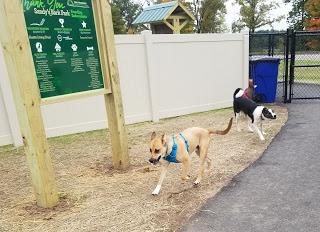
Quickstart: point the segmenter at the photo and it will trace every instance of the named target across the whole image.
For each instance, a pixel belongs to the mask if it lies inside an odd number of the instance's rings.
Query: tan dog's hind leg
[[[211,159],[207,157],[206,159],[207,165],[207,169],[209,170],[210,169],[212,164]]]
[[[206,157],[207,169],[209,170],[211,168],[212,162],[210,158],[208,157]],[[196,149],[195,151],[198,156],[200,157],[200,150]]]
[[[190,170],[191,164],[191,159],[188,153],[187,155],[186,153],[187,157],[182,163],[182,176],[181,178],[183,181],[188,180],[190,179],[189,174],[188,176]]]
[[[166,161],[164,162],[167,162],[163,164],[161,172],[160,178],[156,187],[152,193],[152,195],[158,195],[160,191],[163,181],[167,172],[168,167],[170,163]]]
[[[205,164],[207,156],[208,147],[209,143],[209,138],[208,138],[201,142],[200,147],[200,167],[198,176],[194,184],[197,185],[201,182],[205,169]]]

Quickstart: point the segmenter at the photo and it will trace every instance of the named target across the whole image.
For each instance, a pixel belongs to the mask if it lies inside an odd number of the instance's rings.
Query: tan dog
[[[210,167],[210,161],[207,157],[207,153],[210,141],[210,135],[214,134],[223,135],[227,134],[231,129],[233,117],[229,122],[228,127],[223,131],[199,128],[197,127],[188,128],[181,133],[183,134],[178,134],[170,136],[163,134],[161,138],[156,136],[154,131],[151,136],[150,147],[151,157],[149,160],[149,162],[155,165],[159,162],[163,165],[159,181],[156,187],[152,193],[154,195],[158,195],[160,191],[162,183],[165,177],[168,167],[171,162],[182,163],[182,180],[188,180],[189,178],[188,174],[190,169],[191,164],[191,160],[190,155],[195,151],[200,158],[200,169],[196,180],[193,184],[198,185],[201,181],[204,173],[205,167],[205,161]],[[172,158],[174,152],[175,153],[175,161],[169,160],[168,161],[168,157]]]

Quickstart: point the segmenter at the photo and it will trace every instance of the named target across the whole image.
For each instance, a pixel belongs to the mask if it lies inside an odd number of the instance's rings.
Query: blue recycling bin
[[[263,58],[251,60],[249,62],[250,66],[249,73],[250,77],[253,81],[256,86],[254,90],[254,95],[255,99],[259,99],[259,102],[267,103],[271,103],[275,101],[277,89],[278,70],[279,66],[280,60],[279,58],[272,58]]]

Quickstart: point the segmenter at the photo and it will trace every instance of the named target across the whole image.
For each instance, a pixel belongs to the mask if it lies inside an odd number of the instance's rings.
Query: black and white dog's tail
[[[237,88],[234,93],[233,96],[234,100],[236,98],[242,97],[244,93],[244,90],[241,88]]]

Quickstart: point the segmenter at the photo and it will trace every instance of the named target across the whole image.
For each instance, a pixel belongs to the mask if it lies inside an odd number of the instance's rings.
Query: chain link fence
[[[277,98],[280,102],[284,97],[285,65],[286,50],[286,46],[287,32],[279,32],[277,33],[256,33],[250,34],[249,39],[249,53],[250,59],[256,59],[260,58],[271,57],[280,58],[280,61],[278,75]]]
[[[305,99],[320,98],[320,32],[313,32],[299,31],[297,32],[293,32],[291,36],[292,43],[291,46],[290,83],[292,85],[291,96],[292,99]]]
[[[251,59],[266,57],[273,57],[280,58],[280,63],[279,68],[278,79],[277,98],[286,102],[291,102],[291,99],[320,99],[320,31],[296,31],[288,30],[287,32],[271,33],[256,33],[250,34],[250,49],[249,54]]]

